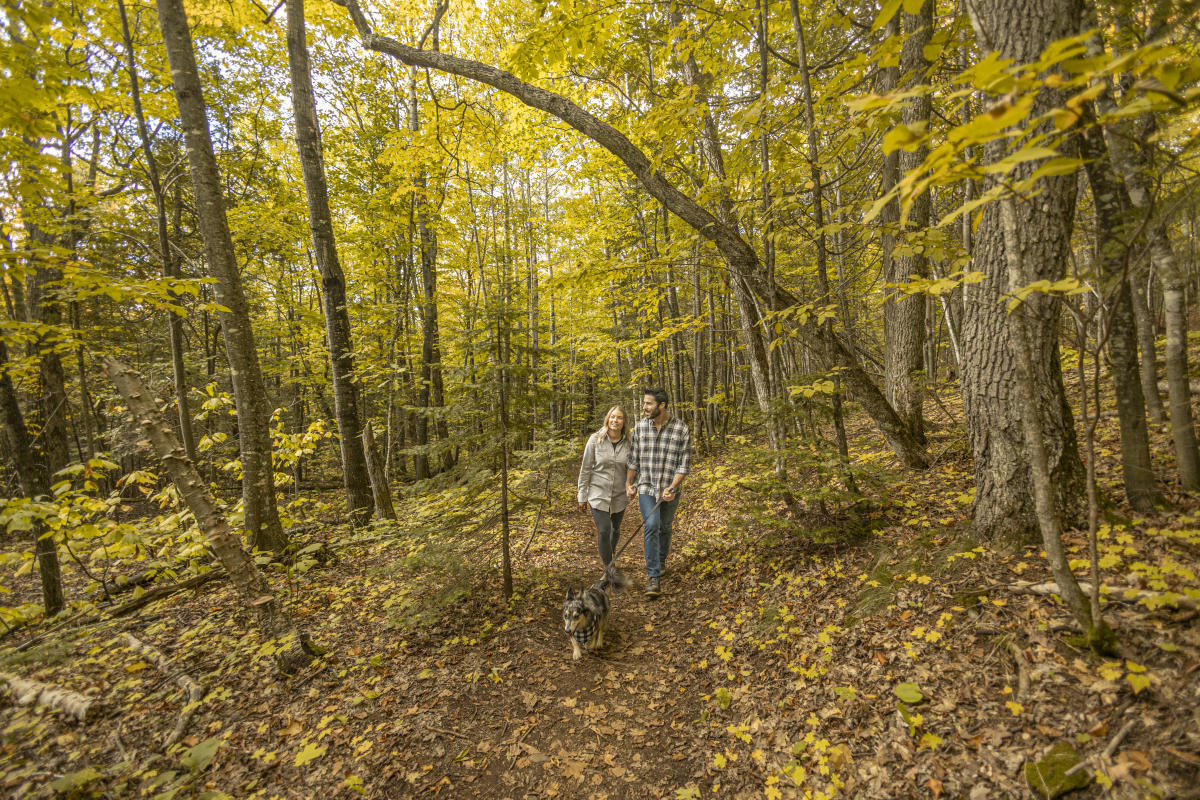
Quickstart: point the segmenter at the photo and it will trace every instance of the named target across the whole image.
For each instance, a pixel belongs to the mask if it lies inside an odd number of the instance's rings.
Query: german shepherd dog
[[[602,647],[606,621],[610,606],[608,591],[610,587],[615,591],[622,591],[630,585],[629,579],[611,564],[605,570],[604,575],[590,587],[576,591],[569,589],[562,609],[565,631],[570,636],[573,649],[573,661],[582,658],[583,650],[592,651]]]

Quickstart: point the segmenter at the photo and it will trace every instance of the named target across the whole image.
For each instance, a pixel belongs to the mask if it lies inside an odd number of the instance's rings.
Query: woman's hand
[[[584,502],[578,502],[579,512],[586,512],[588,509],[588,503]]]

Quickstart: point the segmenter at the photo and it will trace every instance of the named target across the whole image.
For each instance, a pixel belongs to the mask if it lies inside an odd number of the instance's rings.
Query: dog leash
[[[644,515],[642,521],[639,525],[631,534],[626,541],[621,547],[613,556],[609,565],[614,565],[617,559],[628,545],[633,541],[639,531],[643,530],[645,523],[645,517]],[[660,493],[660,498],[651,511],[651,516],[660,507],[663,502],[662,497]]]

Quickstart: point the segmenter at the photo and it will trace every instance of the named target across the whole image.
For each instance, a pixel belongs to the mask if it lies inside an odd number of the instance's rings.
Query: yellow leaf
[[[1013,701],[1006,701],[1005,704],[1013,715],[1014,716],[1018,716],[1024,711],[1024,706],[1020,703]]]
[[[319,747],[310,742],[297,754],[293,764],[298,767],[323,756],[326,752],[327,748],[323,746]]]

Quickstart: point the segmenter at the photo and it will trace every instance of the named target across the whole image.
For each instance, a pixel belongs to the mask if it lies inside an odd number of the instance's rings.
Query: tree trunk
[[[1148,417],[1151,423],[1158,425],[1166,420],[1158,388],[1158,372],[1153,319],[1147,302],[1145,280],[1150,270],[1134,269],[1128,276],[1136,326],[1139,354],[1139,374]]]
[[[314,256],[321,277],[323,306],[331,366],[335,414],[339,431],[343,478],[349,512],[354,519],[364,521],[373,506],[367,465],[359,442],[360,428],[357,385],[355,381],[351,326],[348,318],[345,280],[338,256],[330,211],[319,122],[312,88],[304,14],[304,0],[287,0],[287,46],[296,140],[305,184]]]
[[[31,500],[50,496],[49,477],[43,463],[38,460],[20,408],[13,383],[7,368],[9,362],[6,343],[0,338],[0,366],[0,393],[0,406],[22,492]],[[56,543],[52,535],[39,523],[34,526],[35,554],[38,564],[45,614],[47,618],[56,615],[65,605]]]
[[[976,488],[973,515],[976,530],[986,539],[1022,540],[1037,527],[1021,412],[1029,394],[1018,389],[1010,326],[1002,299],[1007,283],[1007,253],[1000,210],[994,202],[984,213],[974,245],[972,267],[987,276],[966,294],[963,334],[963,401],[975,464]],[[1058,348],[1060,310],[1053,298],[1032,295],[1025,304],[1033,368],[1032,380],[1059,519],[1074,522],[1080,513],[1083,494],[1083,466],[1078,452],[1072,416],[1066,400]],[[1049,43],[1079,31],[1079,8],[1070,0],[1041,3],[1025,0],[1016,5],[998,0],[971,0],[967,6],[981,46],[1023,64],[1035,60]],[[1064,276],[1075,204],[1075,177],[1041,179],[1038,194],[1015,209],[1021,263],[1027,265],[1028,280],[1056,280]],[[1043,89],[1034,105],[1034,118],[1059,102],[1058,95]],[[990,164],[1002,158],[1006,143],[993,143],[986,149],[985,160]],[[1013,172],[1013,179],[1026,178],[1035,167],[1024,164]]]
[[[884,304],[885,354],[885,380],[892,405],[918,441],[925,442],[922,404],[925,375],[925,368],[922,350],[924,346],[926,297],[920,294],[905,295],[895,291]],[[891,259],[892,273],[886,276],[889,283],[897,284],[928,276],[929,266],[921,240],[915,240],[912,234],[919,235],[929,227],[931,206],[928,190],[913,198],[907,218],[899,222],[902,250]],[[929,65],[922,52],[932,36],[934,0],[924,0],[917,14],[902,13],[904,37],[900,62],[900,70],[907,89],[922,84]],[[918,130],[929,125],[932,104],[929,92],[924,91],[903,104],[902,123]],[[923,144],[912,151],[903,150],[898,153],[898,177],[921,166],[928,150]]]
[[[181,497],[195,516],[196,522],[247,608],[253,612],[266,639],[282,640],[275,659],[283,672],[291,673],[311,661],[311,656],[319,654],[307,639],[284,614],[266,581],[218,509],[206,483],[202,479],[191,460],[187,458],[171,427],[163,422],[155,401],[134,371],[112,357],[103,357],[104,371],[129,405],[133,416],[167,469]]]
[[[396,516],[383,461],[377,449],[370,421],[367,421],[363,427],[362,440],[361,445],[370,480],[370,486],[373,497],[376,518],[380,519],[395,520]]]
[[[1015,392],[1021,402],[1017,403],[1026,445],[1037,521],[1044,548],[1061,595],[1081,628],[1092,642],[1102,637],[1095,632],[1107,630],[1104,620],[1093,618],[1091,607],[1071,570],[1062,540],[1062,528],[1055,501],[1055,489],[1052,481],[1043,432],[1040,397],[1035,382],[1031,353],[1031,344],[1025,317],[1026,302],[1020,302],[1008,313],[1008,320],[1011,330],[1010,342],[1013,352],[1017,378]],[[1001,222],[1008,277],[1007,283],[1010,294],[1031,282],[1024,269],[1017,227],[1016,201],[1010,196],[1000,201]]]
[[[163,274],[169,280],[179,277],[178,262],[171,248],[167,219],[165,197],[143,112],[140,96],[140,84],[124,0],[117,0],[126,57],[126,66],[130,81],[130,92],[141,148],[146,162],[147,174],[155,206],[157,238]],[[168,324],[172,371],[180,433],[188,459],[195,459],[195,439],[188,404],[188,386],[183,354],[184,347],[182,315],[168,310]]]
[[[247,306],[228,225],[217,166],[212,147],[206,109],[187,20],[181,0],[157,0],[158,13],[171,70],[176,100],[180,111],[195,198],[198,223],[217,300],[227,310],[220,313],[238,418],[239,443],[243,469],[243,502],[246,528],[255,547],[280,553],[287,546],[275,502],[269,417],[270,413]]]
[[[1151,260],[1161,286],[1164,308],[1164,330],[1166,341],[1164,359],[1168,385],[1168,409],[1180,483],[1185,490],[1193,491],[1200,490],[1200,452],[1197,448],[1190,394],[1187,346],[1188,325],[1186,297],[1187,271],[1179,265],[1164,222],[1152,216],[1154,212],[1148,177],[1153,166],[1140,148],[1130,144],[1131,140],[1146,142],[1153,136],[1157,127],[1153,116],[1148,115],[1136,121],[1136,136],[1131,137],[1125,128],[1109,129],[1107,137],[1114,164],[1124,180],[1132,205],[1147,218],[1146,231]]]
[[[1151,466],[1145,406],[1138,369],[1136,328],[1130,291],[1128,264],[1132,244],[1131,205],[1127,191],[1114,172],[1100,127],[1095,124],[1095,116],[1090,103],[1085,106],[1084,122],[1087,126],[1080,135],[1081,151],[1090,185],[1096,217],[1097,239],[1095,260],[1101,280],[1102,295],[1107,301],[1102,307],[1107,313],[1107,343],[1121,433],[1121,460],[1126,496],[1134,510],[1150,512],[1160,500]]]

